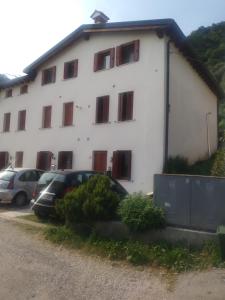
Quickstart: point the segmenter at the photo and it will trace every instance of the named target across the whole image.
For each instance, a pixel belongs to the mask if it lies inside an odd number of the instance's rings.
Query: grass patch
[[[26,220],[38,223],[43,223],[45,222],[41,220],[34,214],[30,214],[28,215],[18,216],[17,218]]]
[[[179,246],[172,246],[165,243],[147,245],[137,241],[122,241],[106,239],[101,238],[93,234],[88,237],[81,236],[77,234],[70,229],[64,226],[48,226],[44,231],[45,238],[55,243],[67,246],[68,247],[82,249],[90,253],[105,257],[114,260],[123,260],[135,265],[146,265],[159,266],[175,272],[183,272],[193,270],[205,269],[211,267],[225,267],[225,264],[221,262],[219,248],[218,246],[211,243],[206,244],[201,251],[199,250],[192,250]]]

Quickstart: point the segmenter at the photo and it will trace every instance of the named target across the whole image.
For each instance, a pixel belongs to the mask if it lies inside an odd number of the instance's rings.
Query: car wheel
[[[49,214],[47,213],[36,211],[34,211],[35,215],[40,219],[45,220],[49,218]]]
[[[25,205],[27,202],[27,197],[25,193],[20,193],[16,195],[14,199],[14,204],[15,202],[16,206],[20,207]]]

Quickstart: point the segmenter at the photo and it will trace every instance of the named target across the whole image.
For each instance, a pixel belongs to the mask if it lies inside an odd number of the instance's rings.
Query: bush
[[[221,149],[216,152],[214,162],[212,167],[211,174],[213,176],[225,176],[225,150]]]
[[[101,175],[96,175],[91,178],[84,184],[75,190],[67,194],[64,199],[64,208],[61,207],[61,212],[64,216],[67,224],[75,224],[79,222],[85,222],[105,220],[109,220],[115,217],[119,202],[119,197],[116,193],[111,190],[110,185],[110,181],[109,177]]]
[[[128,195],[120,204],[118,212],[121,218],[123,223],[129,227],[131,231],[143,231],[149,229],[154,229],[161,228],[165,226],[165,219],[163,211],[159,208],[154,205],[152,201],[146,196],[141,193],[135,193],[132,195]]]
[[[187,174],[189,171],[188,160],[186,158],[179,156],[175,156],[177,157],[170,157],[168,160],[164,169],[164,173],[173,174]]]

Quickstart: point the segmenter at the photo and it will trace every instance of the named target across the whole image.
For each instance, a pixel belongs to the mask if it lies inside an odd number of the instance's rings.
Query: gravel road
[[[162,275],[160,271],[147,268],[136,268],[85,255],[79,251],[74,250],[70,251],[58,246],[53,245],[43,240],[36,235],[32,235],[13,223],[0,218],[0,299],[9,300],[26,300],[30,299],[51,300],[120,300],[149,300],[154,299],[167,300],[214,299],[225,300],[225,270],[213,270],[201,273],[197,272],[180,275],[169,286],[166,277]]]

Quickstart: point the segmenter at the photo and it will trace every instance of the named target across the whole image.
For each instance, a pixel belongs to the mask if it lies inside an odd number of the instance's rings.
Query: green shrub
[[[101,175],[96,175],[91,178],[84,184],[75,190],[67,194],[64,199],[64,207],[60,210],[64,215],[67,224],[75,224],[79,222],[88,222],[93,221],[108,220],[113,219],[116,215],[117,208],[120,200],[118,195],[111,190],[110,185],[110,181],[109,177]]]
[[[128,195],[120,204],[119,208],[118,213],[121,218],[123,223],[129,227],[131,231],[143,231],[149,229],[154,229],[161,228],[165,226],[165,219],[164,214],[161,208],[156,207],[150,199],[146,196],[141,193],[135,193],[132,195]]]
[[[170,157],[168,160],[164,169],[164,173],[173,174],[188,174],[189,170],[188,161],[186,158],[179,156],[175,156],[177,157]]]
[[[223,149],[221,149],[216,152],[214,162],[212,167],[211,174],[213,176],[225,176],[225,150]]]

